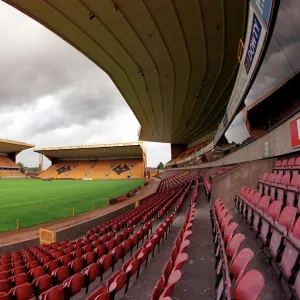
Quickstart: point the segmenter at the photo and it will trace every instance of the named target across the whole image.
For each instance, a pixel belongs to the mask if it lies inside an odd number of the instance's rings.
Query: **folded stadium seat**
[[[39,262],[34,260],[35,261],[32,261],[28,262],[25,266],[28,271],[33,269],[39,266]]]
[[[262,214],[261,219],[261,227],[260,234],[258,235],[260,239],[265,246],[269,246],[269,240],[270,234],[272,227],[271,225],[274,225],[275,220],[278,220],[281,210],[283,203],[280,201],[276,200],[271,203],[271,204],[268,209],[267,213],[265,212]]]
[[[63,255],[62,257],[60,257],[59,261],[61,265],[66,266],[72,261],[72,257],[71,254],[67,254]]]
[[[65,292],[64,288],[62,285],[58,285],[53,287],[41,294],[40,293],[39,300],[64,300]]]
[[[88,288],[91,283],[95,281],[98,276],[99,278],[100,272],[100,264],[96,263],[94,263],[83,269],[81,273],[85,276],[85,281],[86,293],[88,293]]]
[[[300,175],[300,156],[296,158],[294,166],[292,166],[292,176],[299,175]]]
[[[287,164],[284,169],[284,173],[287,174],[293,175],[292,174],[292,168],[295,164],[295,160],[297,159],[294,158],[292,158],[288,160]]]
[[[299,299],[300,299],[300,273],[298,269],[298,272],[296,276],[295,281],[292,287],[293,294]]]
[[[6,264],[4,265],[0,265],[0,272],[9,271],[11,268],[12,267],[11,264]]]
[[[246,218],[250,225],[251,226],[252,226],[253,220],[253,212],[254,210],[258,205],[262,196],[262,193],[258,192],[256,192],[253,197],[251,201],[248,202],[247,215],[247,217]]]
[[[13,299],[20,300],[30,300],[34,299],[33,294],[33,288],[31,284],[29,283],[25,283],[23,284],[18,286],[11,289],[9,293],[11,298]]]
[[[51,261],[44,266],[47,273],[50,274],[56,269],[60,267],[60,265],[58,260],[53,260]]]
[[[253,198],[256,192],[256,191],[251,189],[246,196],[246,198],[244,198],[243,202],[242,213],[242,217],[246,219],[247,217],[247,215],[249,204],[250,203],[252,202],[252,198]]]
[[[33,289],[34,289],[34,293],[36,296],[37,297],[42,293],[50,289],[52,284],[52,279],[51,275],[47,274],[35,279],[32,283]]]
[[[246,269],[248,265],[253,258],[254,257],[254,253],[251,249],[245,248],[240,251],[232,262],[232,263],[229,270],[229,272],[232,280],[234,277],[235,283],[236,286],[240,280],[243,276]]]
[[[106,287],[107,286],[103,286],[99,288],[87,297],[86,300],[110,300],[111,298],[111,292],[108,291]],[[111,284],[116,286],[116,283],[113,284]]]
[[[278,171],[281,166],[281,160],[278,160],[274,166],[273,169],[273,173],[277,174],[280,172]]]
[[[106,246],[106,250],[108,254],[115,246],[115,240],[113,239],[111,240],[109,240],[109,241],[105,243]]]
[[[71,254],[74,260],[75,259],[81,258],[84,253],[83,252],[82,248],[78,249],[77,249],[71,253]]]
[[[284,240],[288,233],[293,227],[295,222],[297,211],[298,210],[294,207],[285,207],[282,211],[277,222],[277,219],[272,226],[273,228],[270,243],[268,249],[273,259],[277,261],[281,254]]]
[[[33,280],[41,276],[46,274],[45,269],[43,266],[40,266],[35,268],[30,270],[29,273],[29,277]]]
[[[112,262],[112,271],[114,271],[114,266],[119,260],[120,259],[122,258],[122,254],[123,252],[122,247],[123,246],[119,245],[117,246],[110,251],[109,254],[111,254],[113,259]]]
[[[277,192],[278,184],[280,184],[283,176],[282,174],[276,174],[275,177],[274,181],[270,184],[270,196],[272,200],[278,199],[277,198]]]
[[[243,234],[239,233],[238,233],[234,235],[228,244],[226,248],[226,254],[228,258],[228,262],[230,263],[233,261],[237,254],[242,243],[245,239],[245,237]]]
[[[281,161],[281,165],[282,166],[278,167],[277,171],[278,169],[278,173],[283,174],[284,176],[285,172],[285,168],[287,167],[288,161],[289,160],[285,159]]]
[[[290,185],[290,176],[291,175],[287,174],[283,176],[281,181],[278,185],[277,183],[277,200],[284,202],[285,198],[285,195],[288,185]]]
[[[63,286],[65,290],[66,294],[66,299],[69,299],[75,295],[79,293],[84,286],[84,277],[82,274],[78,273],[67,279],[63,282]]]
[[[300,186],[300,177],[299,175],[295,175],[292,179],[290,185],[287,186],[286,199],[286,205],[289,206],[293,206],[297,207],[298,205],[298,201],[297,197],[299,192]],[[300,211],[299,212],[300,214]]]
[[[268,173],[264,173],[262,178],[260,180],[259,178],[258,185],[258,191],[261,193],[263,193],[264,189],[264,185],[265,183],[268,179],[269,174]]]
[[[98,239],[92,242],[93,249],[97,248],[97,246],[101,245],[101,243],[100,239]]]
[[[111,254],[106,254],[97,260],[98,261],[96,262],[100,264],[100,273],[101,281],[102,281],[104,273],[111,267],[112,267],[112,261],[113,259]]]
[[[86,253],[93,251],[93,245],[91,244],[87,244],[83,247],[82,248],[83,252]]]
[[[244,206],[244,200],[245,202],[251,189],[247,187],[243,188],[245,189],[242,188],[240,192],[241,192],[239,196],[239,201],[238,210],[241,214],[242,213]]]
[[[84,262],[84,266],[87,266],[93,263],[94,261],[95,263],[96,258],[96,254],[92,251],[90,252],[88,252],[84,254],[81,258],[82,258]]]
[[[2,271],[4,272],[0,272],[0,280],[7,279],[10,277],[10,272],[8,271]]]
[[[159,299],[161,295],[164,290],[165,285],[165,281],[161,278],[162,279],[159,279],[154,288],[151,295],[150,300],[159,300]]]
[[[1,292],[0,293],[0,300],[10,300],[10,296],[9,293]]]
[[[270,189],[271,185],[275,180],[275,178],[276,174],[272,173],[270,174],[269,174],[267,179],[264,184],[264,187],[263,194],[267,196],[270,194]]]
[[[124,257],[128,254],[126,253],[130,253],[128,252],[131,251],[132,247],[132,244],[130,239],[128,239],[124,240],[121,244],[122,248],[122,262],[124,261]]]
[[[10,279],[12,286],[17,286],[27,282],[29,282],[29,278],[28,273],[20,273],[22,274],[18,274],[10,278]]]
[[[252,229],[258,234],[260,233],[261,223],[261,218],[264,213],[266,213],[269,207],[271,199],[270,196],[262,196],[258,204],[253,210],[253,216]]]
[[[123,271],[120,271],[120,272],[114,279],[107,287],[112,294],[113,295],[114,295],[124,288],[126,284],[127,280],[127,274],[123,273]],[[114,274],[110,277],[111,278]],[[117,271],[116,273],[118,273]]]
[[[300,218],[298,218],[296,222],[292,231],[288,232],[288,235],[286,239],[286,243],[279,266],[282,272],[283,276],[286,280],[289,283],[293,276],[295,271],[298,267],[298,263],[300,244]]]
[[[3,292],[8,293],[10,289],[10,280],[8,279],[2,279],[4,280],[0,280],[0,292]]]
[[[230,223],[226,229],[225,230],[223,239],[224,241],[225,246],[229,243],[233,236],[237,227],[238,227],[238,224],[236,223]]]
[[[10,270],[11,274],[14,275],[21,274],[26,272],[26,270],[25,266],[18,266],[20,267],[16,267]]]
[[[221,225],[221,232],[224,233],[226,229],[229,225],[231,222],[233,218],[233,216],[228,214],[227,214],[225,218],[223,218]]]
[[[248,272],[241,278],[234,291],[234,296],[236,300],[253,300],[258,299],[259,295],[262,290],[264,286],[264,278],[261,273],[256,270],[251,270]]]
[[[68,264],[71,274],[75,274],[79,272],[83,269],[84,265],[84,262],[82,258],[77,258],[75,259]]]
[[[41,265],[45,265],[49,262],[51,261],[51,257],[49,256],[42,256],[44,257],[40,258],[40,263]]]
[[[53,271],[51,275],[52,275],[54,283],[57,284],[62,284],[64,280],[66,280],[69,276],[70,272],[69,270],[69,266],[63,266]]]
[[[160,296],[160,299],[171,296],[173,290],[175,285],[180,279],[182,275],[182,274],[179,270],[175,270],[174,272],[173,270],[169,277],[168,281],[165,286],[164,289],[164,290]]]

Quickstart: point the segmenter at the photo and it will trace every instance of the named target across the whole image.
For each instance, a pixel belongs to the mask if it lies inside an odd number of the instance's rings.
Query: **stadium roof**
[[[142,157],[145,152],[144,148],[143,143],[121,143],[119,144],[112,144],[90,145],[73,146],[65,147],[53,147],[45,148],[34,150],[36,152],[44,155],[50,158],[65,159],[102,159],[125,158],[131,158]]]
[[[118,88],[133,111],[141,125],[139,140],[178,143],[190,143],[202,137],[214,134],[223,116],[235,81],[237,65],[237,50],[239,39],[243,39],[247,1],[199,0],[180,1],[154,0],[72,0],[67,1],[55,0],[26,1],[14,0],[3,0],[42,24],[71,44],[89,58],[109,75]]]
[[[21,142],[14,141],[8,140],[0,139],[0,153],[4,153],[6,154],[15,152],[19,152],[18,153],[24,150],[35,147],[35,145]]]

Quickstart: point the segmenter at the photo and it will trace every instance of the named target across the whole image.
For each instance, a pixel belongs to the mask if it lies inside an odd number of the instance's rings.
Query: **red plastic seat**
[[[262,178],[260,180],[259,178],[258,189],[260,193],[262,193],[264,188],[264,183],[267,181],[269,173],[268,175],[268,173],[264,173]]]
[[[221,225],[221,230],[223,234],[224,232],[229,225],[233,218],[233,216],[228,214],[227,214],[225,218],[223,218]]]
[[[100,264],[96,263],[94,263],[90,265],[83,270],[82,273],[85,277],[86,294],[87,292],[88,294],[88,287],[91,283],[95,281],[96,279],[100,274]]]
[[[63,282],[63,288],[64,286],[67,296],[67,298],[73,297],[75,295],[79,293],[84,286],[84,277],[82,274],[78,273],[67,279]]]
[[[75,274],[79,272],[83,269],[84,265],[84,263],[83,259],[79,258],[78,258],[76,259],[75,259],[69,263],[69,267],[71,272],[71,274]]]
[[[300,273],[298,270],[298,273],[297,273],[295,281],[292,287],[293,290],[295,294],[298,298],[299,300],[300,298]]]
[[[159,279],[154,288],[152,292],[150,300],[159,300],[160,297],[163,291],[164,291],[165,283],[163,279]]]
[[[65,293],[64,288],[62,285],[58,285],[49,289],[41,294],[40,293],[39,300],[64,300]]]
[[[243,234],[239,233],[238,233],[234,235],[231,240],[228,244],[226,250],[226,255],[228,256],[229,260],[229,261],[233,261],[238,252],[240,247],[242,243],[245,239],[245,237]]]
[[[39,262],[34,260],[35,261],[31,261],[27,263],[25,267],[26,267],[27,270],[30,270],[38,267],[39,266]]]
[[[2,264],[4,265],[0,265],[0,272],[9,271],[11,268],[12,267],[11,264]]]
[[[181,270],[184,264],[188,259],[188,254],[186,253],[179,253],[175,261],[173,270]]]
[[[167,282],[164,290],[160,297],[162,298],[171,296],[173,290],[175,285],[180,279],[182,274],[181,273],[179,270],[175,270],[177,271],[172,271],[172,272],[169,277],[168,282]]]
[[[251,270],[243,276],[240,280],[236,287],[234,292],[234,296],[236,300],[254,300],[258,299],[259,295],[262,290],[264,286],[264,278],[261,274],[261,273],[256,270]]]
[[[105,253],[106,255],[106,248],[105,244],[100,244],[102,245],[99,245],[93,250],[96,254],[98,259],[101,258]]]
[[[112,259],[113,261],[112,255],[108,254],[107,254],[103,256],[99,259],[98,259],[97,263],[101,264],[100,265],[100,272],[101,280],[103,279],[103,275],[112,265]]]
[[[11,278],[11,282],[13,286],[17,286],[23,284],[27,282],[29,282],[29,278],[28,273],[20,273],[22,274],[18,274],[12,277]]]
[[[26,272],[26,270],[25,266],[18,266],[20,267],[16,267],[10,270],[12,275],[14,275],[21,274]]]
[[[31,284],[29,283],[25,283],[23,284],[18,286],[10,290],[10,296],[16,299],[17,300],[31,300],[33,296],[33,288]]]
[[[93,251],[93,245],[91,244],[86,244],[82,249],[84,253],[87,253]]]
[[[264,213],[261,220],[262,226],[261,225],[261,230],[259,236],[260,239],[267,247],[269,243],[269,237],[271,225],[274,224],[274,220],[278,220],[283,203],[277,200],[272,202],[268,209],[267,213]]]
[[[0,293],[0,300],[10,300],[10,294],[9,293],[1,292]]]
[[[74,260],[75,259],[81,258],[84,253],[83,252],[82,248],[78,249],[77,249],[71,253],[71,254]]]
[[[294,207],[285,207],[282,211],[278,220],[279,221],[275,220],[269,246],[268,249],[273,258],[273,259],[277,260],[280,256],[281,254],[280,249],[283,244],[283,240],[287,235],[289,231],[293,228],[295,222],[297,211],[298,210]]]
[[[10,280],[8,279],[2,279],[4,280],[0,280],[0,292],[3,292],[8,293],[10,289]]]
[[[249,202],[247,212],[247,221],[249,222],[250,226],[252,226],[253,220],[253,212],[255,208],[259,205],[260,200],[262,196],[262,194],[258,192],[256,193],[255,193],[253,197],[251,202]]]
[[[251,249],[245,248],[239,252],[233,261],[230,267],[229,271],[235,280],[235,285],[238,284],[239,281],[242,277],[248,265],[254,256],[254,252]]]
[[[271,196],[262,196],[260,200],[258,206],[254,208],[253,215],[253,217],[252,228],[255,232],[260,233],[260,226],[261,216],[268,210],[271,198],[269,197]]]
[[[53,271],[52,274],[51,274],[54,280],[55,284],[60,284],[64,282],[69,276],[69,266],[63,266]]]
[[[9,271],[2,271],[4,272],[0,272],[0,280],[7,279],[10,277]]]
[[[119,260],[122,257],[123,251],[122,245],[119,245],[117,246],[110,251],[109,254],[111,254],[113,259],[112,266],[112,270],[114,270],[114,266]]]
[[[238,224],[236,223],[230,223],[226,229],[225,230],[223,239],[225,244],[229,243],[233,236],[237,227],[238,227]]]
[[[85,266],[87,266],[93,263],[94,261],[95,263],[96,255],[93,251],[89,252],[88,252],[81,257],[83,259]]]
[[[87,297],[86,300],[110,300],[111,292],[108,291],[106,287],[107,286],[103,286],[99,288]]]
[[[109,240],[109,241],[105,243],[106,247],[106,251],[109,253],[115,246],[115,240],[113,239],[111,240]]]
[[[59,260],[63,255],[63,251],[55,251],[52,255],[52,256],[54,260]]]
[[[275,177],[274,181],[270,184],[270,196],[272,200],[275,200],[276,198],[278,184],[280,184],[283,176],[282,174],[276,174]]]
[[[270,188],[271,184],[275,181],[275,177],[276,175],[274,173],[270,173],[268,176],[268,177],[264,184],[263,195],[268,196],[270,192]]]
[[[171,259],[169,259],[166,263],[162,271],[162,277],[165,283],[166,282],[167,282],[171,273],[173,268],[173,264]]]
[[[277,200],[284,202],[285,197],[285,193],[287,189],[288,185],[290,185],[290,174],[287,174],[283,176],[281,181],[278,185],[277,183]]]
[[[286,244],[283,252],[281,261],[279,264],[281,270],[285,278],[288,280],[290,279],[292,275],[292,271],[294,268],[296,264],[298,256],[298,250],[300,247],[300,218],[298,218],[293,229],[293,230],[288,233],[288,237],[286,240]]]
[[[286,201],[286,205],[289,206],[297,206],[297,196],[299,191],[300,185],[300,177],[299,175],[295,175],[292,179],[290,185],[287,186]]]
[[[52,284],[52,279],[51,275],[47,274],[35,279],[32,283],[33,289],[34,287],[35,295],[37,296],[46,291],[50,289]]]
[[[60,267],[59,261],[57,260],[53,260],[51,261],[45,265],[45,269],[48,274],[50,274],[56,269]]]
[[[44,267],[40,266],[38,267],[37,267],[33,269],[32,268],[29,272],[29,275],[33,280],[41,276],[46,274]]]

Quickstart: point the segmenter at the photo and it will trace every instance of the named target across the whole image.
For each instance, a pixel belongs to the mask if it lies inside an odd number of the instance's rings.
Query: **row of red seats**
[[[160,220],[163,215],[167,212],[172,205],[174,201],[168,201],[161,209],[158,213],[158,219]],[[191,181],[186,188],[185,187],[183,191],[177,195],[182,195],[180,196],[182,200],[186,198],[187,195],[190,190],[192,183],[192,181]],[[176,211],[176,206],[175,209]]]
[[[63,253],[65,257],[72,253],[74,260],[76,260],[75,264],[77,272],[82,264],[82,258],[78,256],[80,256],[83,254],[79,248],[78,250],[80,244],[82,243],[83,248],[87,248],[91,247],[91,245],[86,241],[90,241],[94,244],[92,246],[97,246],[97,249],[89,249],[90,250],[96,250],[97,254],[99,254],[99,248],[101,241],[95,240],[97,235],[94,235],[85,240],[75,242],[71,242],[72,246],[65,241],[62,243],[55,243],[49,246],[42,245],[37,249],[33,249],[41,263],[46,264],[46,263],[51,265],[50,271],[54,268],[55,262],[49,262],[49,254],[53,254],[55,252],[54,258],[58,258],[56,253],[61,250],[69,252]],[[3,268],[13,267],[15,263],[22,264],[21,260],[15,260],[19,254],[15,253],[13,254],[1,256],[1,263]],[[99,232],[103,233],[110,229],[116,229],[115,224],[121,220],[118,218],[112,222],[108,222],[101,228]],[[34,280],[47,274],[42,275],[44,272],[38,272],[38,270],[43,270],[37,266],[34,266],[39,269],[32,272],[36,278],[33,278]],[[84,252],[86,252],[85,257],[88,252],[88,258],[86,257],[84,259],[89,259],[89,263],[93,261],[94,256],[92,251],[87,251],[88,249],[84,249]],[[26,263],[30,263],[33,268],[35,258],[31,256],[30,261],[28,261],[28,256],[25,260]],[[108,247],[112,247],[112,241],[106,241]],[[45,252],[49,251],[49,253],[42,253],[40,248],[44,248]],[[122,222],[122,225],[117,227],[122,227],[127,222]],[[47,276],[44,276],[42,282],[44,282]],[[74,262],[69,261],[69,263],[74,264]],[[74,249],[74,253],[70,252]],[[143,204],[144,208],[147,206]],[[17,266],[21,268],[21,265]],[[4,295],[5,298],[8,295]],[[175,188],[175,192],[177,191]],[[103,239],[103,237],[100,238]],[[39,251],[39,253],[36,252]]]
[[[190,238],[193,232],[191,231],[194,218],[196,202],[195,204],[193,197],[193,202],[192,207],[188,209],[183,227],[182,228],[176,238],[174,244],[170,257],[163,268],[161,277],[156,284],[152,292],[150,300],[155,300],[170,299],[173,290],[175,285],[180,279],[182,275],[181,270],[184,264],[188,258],[188,254],[185,252],[190,244]]]
[[[101,286],[94,292],[85,299],[88,300],[99,300],[108,299],[113,300],[116,294],[120,291],[125,287],[125,293],[127,292],[130,284],[130,280],[136,273],[136,279],[139,277],[141,268],[145,262],[144,268],[146,268],[148,263],[149,258],[152,252],[152,258],[153,258],[155,251],[156,244],[159,248],[160,243],[165,237],[173,222],[174,216],[174,212],[168,217],[159,225],[149,238],[149,239],[144,242],[142,247],[137,250],[132,257],[131,257],[123,264],[121,269],[112,274],[107,280],[105,286]]]
[[[270,262],[273,260],[281,272],[281,276],[284,278],[293,294],[300,298],[300,274],[299,270],[300,264],[300,217],[297,219],[297,208],[288,206],[284,207],[282,202],[277,200],[271,202],[270,196],[261,196],[261,193],[250,193],[246,187],[242,187],[240,193],[237,197],[236,205],[238,210],[247,221],[251,228],[256,234],[270,255]]]
[[[160,182],[159,191],[160,192],[166,191],[172,187],[176,186],[180,184],[184,184],[189,181],[193,178],[196,172],[194,169],[193,171],[189,172],[190,171],[186,171],[183,173],[177,174],[164,180]],[[189,173],[186,173],[187,172]]]
[[[36,247],[29,250],[23,250],[19,262],[22,263],[26,262],[26,265],[21,265],[13,269],[13,277],[8,277],[12,274],[12,270],[7,270],[0,273],[0,291],[4,293],[0,295],[5,299],[14,294],[14,288],[31,281],[36,297],[52,285],[61,283],[68,278],[71,274],[75,274],[81,271],[86,266],[98,259],[102,257],[105,253],[109,253],[113,252],[114,247],[119,245],[123,247],[128,246],[125,239],[131,234],[133,233],[133,227],[125,230],[114,238],[114,234],[105,235],[107,238],[105,243],[98,246],[94,243],[100,240],[97,240],[90,244],[79,243],[79,239],[73,246],[77,248],[74,252],[70,253],[64,251],[70,249],[70,247],[63,249],[56,248],[57,251],[51,254],[50,251],[44,251]],[[152,226],[152,221],[143,226],[145,231],[151,230]],[[139,232],[138,230],[136,239],[134,235],[129,237],[138,244]],[[1,267],[5,267],[8,265],[2,265]],[[78,248],[81,244],[82,248]]]
[[[300,213],[300,175],[294,175],[290,181],[290,174],[281,175],[283,174],[276,174],[272,173],[272,174],[265,173],[262,179],[259,179],[258,186],[258,191],[262,193],[267,196],[270,196],[272,200],[278,200],[282,201],[285,205],[290,206],[294,206],[298,208],[298,213]]]
[[[275,165],[273,169],[273,172],[276,174],[282,174],[282,175],[286,174],[299,175],[300,175],[300,157],[296,157],[298,158],[292,158],[288,160],[286,159],[282,160],[278,160]]]
[[[232,222],[233,216],[229,214],[222,200],[219,197],[211,209],[211,216],[213,232],[215,246],[216,266],[215,264],[217,277],[216,282],[216,300],[225,299],[229,300],[232,299],[232,293],[235,300],[254,300],[258,298],[264,286],[264,277],[256,270],[251,270],[244,274],[248,265],[254,256],[253,250],[246,248],[239,251],[241,245],[245,239],[245,237],[242,233],[234,233],[238,227],[237,223]]]

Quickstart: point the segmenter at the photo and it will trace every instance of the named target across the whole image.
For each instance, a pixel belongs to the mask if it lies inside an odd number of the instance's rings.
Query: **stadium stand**
[[[43,179],[83,179],[87,180],[98,179],[140,179],[144,178],[145,156],[142,143],[129,143],[125,144],[99,145],[92,146],[59,148],[53,148],[38,150],[35,151],[46,156],[52,160],[52,164],[49,168],[38,175],[38,178]],[[114,159],[109,159],[109,157],[117,157]]]
[[[24,150],[34,147],[34,145],[27,144],[14,141],[0,139],[0,178],[22,178],[26,176],[24,174],[20,172],[20,168],[16,163],[16,158],[17,154]]]

